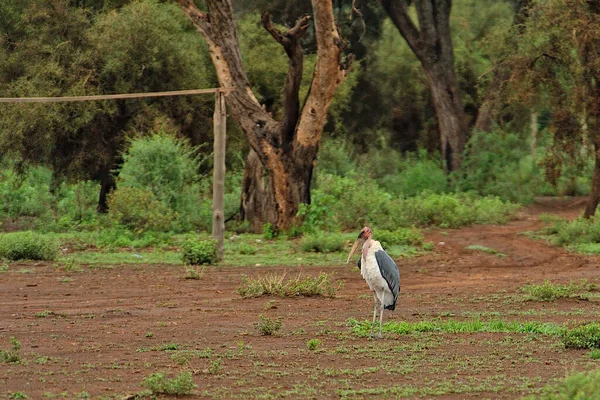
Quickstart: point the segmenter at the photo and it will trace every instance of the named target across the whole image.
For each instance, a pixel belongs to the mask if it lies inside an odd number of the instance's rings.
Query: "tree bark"
[[[268,223],[275,227],[277,223],[277,214],[274,193],[271,189],[272,183],[255,151],[251,149],[247,157],[245,164],[244,177],[242,183],[242,187],[240,211],[240,219],[248,221],[252,224],[251,229],[256,232],[260,231],[265,223]]]
[[[381,0],[382,5],[399,31],[419,60],[427,76],[440,131],[442,156],[446,162],[446,168],[448,172],[460,169],[466,139],[467,127],[463,104],[460,95],[454,67],[454,60],[449,21],[451,6],[451,0],[421,0],[415,3],[419,24],[419,28],[414,24],[408,13],[409,0]]]
[[[97,212],[102,213],[108,213],[108,196],[116,187],[116,181],[114,176],[108,168],[107,170],[101,171],[99,176],[100,180],[100,190],[97,207]]]
[[[600,201],[600,135],[596,134],[594,138],[594,148],[595,162],[592,180],[591,190],[584,212],[584,218],[590,218],[595,215],[596,209]]]
[[[221,87],[238,89],[227,94],[226,98],[229,112],[244,132],[266,174],[265,186],[261,186],[260,168],[255,164],[246,169],[245,186],[249,191],[242,194],[242,204],[249,206],[242,213],[255,227],[262,226],[268,220],[259,220],[265,216],[275,217],[274,227],[278,230],[285,230],[294,224],[299,204],[310,201],[310,182],[323,127],[326,121],[327,111],[335,91],[346,75],[351,59],[341,60],[342,41],[335,25],[331,0],[312,0],[317,48],[317,60],[312,82],[304,106],[300,110],[299,91],[303,65],[303,58],[300,38],[307,30],[310,17],[302,17],[295,26],[283,32],[273,26],[268,13],[262,16],[263,26],[283,47],[289,59],[287,77],[283,91],[283,113],[280,121],[274,120],[259,103],[253,93],[244,70],[235,29],[231,0],[206,0],[207,13],[200,11],[191,0],[178,0],[180,6],[206,40]],[[254,178],[258,178],[259,182],[250,182]]]

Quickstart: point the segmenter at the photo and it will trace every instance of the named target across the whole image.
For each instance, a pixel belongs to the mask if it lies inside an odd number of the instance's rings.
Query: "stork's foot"
[[[377,334],[373,334],[373,332],[369,337],[372,339],[383,339],[383,337],[381,333]]]

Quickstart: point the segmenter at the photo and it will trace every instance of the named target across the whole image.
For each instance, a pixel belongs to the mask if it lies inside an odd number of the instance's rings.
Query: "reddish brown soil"
[[[570,372],[595,367],[585,351],[565,350],[557,338],[540,336],[530,341],[520,334],[457,334],[389,335],[381,341],[355,337],[346,325],[349,318],[369,319],[372,311],[371,297],[355,266],[285,268],[251,268],[209,267],[201,280],[184,280],[182,267],[163,265],[127,265],[111,269],[99,268],[66,274],[47,263],[11,263],[9,272],[0,274],[0,349],[8,349],[10,335],[21,341],[22,364],[0,363],[0,399],[20,390],[34,400],[52,396],[71,398],[87,393],[93,398],[122,398],[140,391],[142,379],[160,370],[172,376],[184,370],[192,370],[197,388],[191,398],[217,398],[275,396],[322,398],[339,398],[342,390],[374,389],[374,394],[358,393],[356,397],[394,397],[411,393],[408,388],[436,388],[440,391],[414,391],[415,396],[445,398],[516,398]],[[598,258],[573,254],[519,234],[542,226],[538,215],[549,212],[572,218],[580,212],[581,204],[553,202],[527,208],[517,220],[502,226],[475,226],[454,230],[430,230],[425,237],[435,243],[435,251],[429,255],[398,261],[403,283],[397,310],[386,314],[386,320],[422,321],[437,318],[467,318],[470,312],[498,312],[501,319],[563,323],[598,319],[600,307],[596,301],[561,300],[551,303],[509,301],[520,296],[518,289],[526,283],[540,283],[547,279],[565,283],[583,278],[598,283]],[[241,299],[236,292],[242,274],[257,275],[273,271],[299,272],[307,273],[332,272],[345,283],[337,298],[273,298]],[[171,342],[186,350],[212,349],[212,358],[193,358],[183,367],[171,358],[178,352],[158,350]],[[260,336],[253,325],[261,314],[283,318],[283,328],[278,336]],[[476,243],[508,254],[503,258],[464,248]],[[314,337],[322,341],[318,352],[309,351],[305,343]],[[384,392],[394,386],[408,391]],[[53,312],[45,317],[35,315],[46,310]],[[21,268],[32,269],[31,273],[18,272]],[[70,282],[59,281],[68,274]]]

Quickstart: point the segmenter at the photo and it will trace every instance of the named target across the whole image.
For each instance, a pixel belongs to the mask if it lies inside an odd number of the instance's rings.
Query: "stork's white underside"
[[[363,249],[361,263],[361,274],[367,283],[369,287],[377,296],[380,303],[384,303],[383,306],[388,306],[394,303],[394,296],[390,290],[388,284],[382,276],[375,257],[376,252],[383,249],[379,241],[371,240],[370,245],[368,249]]]

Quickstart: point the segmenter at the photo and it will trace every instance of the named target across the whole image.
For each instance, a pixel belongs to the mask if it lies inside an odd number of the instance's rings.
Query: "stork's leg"
[[[377,309],[377,303],[378,301],[377,296],[375,292],[373,292],[374,302],[373,320],[372,323],[371,335],[369,336],[373,337],[374,326],[376,321]]]
[[[383,291],[382,294],[380,313],[380,320],[379,318],[380,326],[379,337],[382,338],[382,321],[384,309],[385,291]]]

